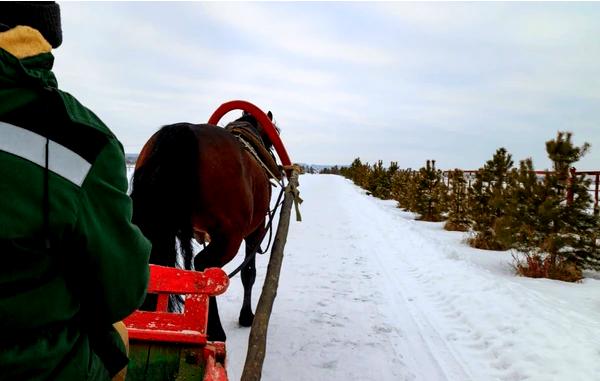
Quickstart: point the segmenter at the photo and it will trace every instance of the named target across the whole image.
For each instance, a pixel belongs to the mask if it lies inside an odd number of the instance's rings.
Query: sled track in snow
[[[383,263],[379,263],[385,275],[387,281],[394,285],[398,292],[394,297],[394,301],[397,305],[406,307],[411,318],[414,329],[411,327],[407,327],[411,333],[409,337],[413,346],[418,346],[423,342],[427,349],[428,358],[417,358],[418,365],[427,366],[428,364],[436,364],[437,371],[444,376],[436,379],[440,380],[462,380],[467,381],[473,379],[467,371],[461,361],[451,349],[446,345],[446,341],[440,333],[429,320],[424,312],[419,308],[418,302],[413,298],[407,297],[406,292],[406,286],[397,277],[401,274],[395,273],[391,273]]]
[[[372,224],[380,225],[381,236],[375,241],[369,242],[372,258],[376,261],[378,269],[383,275],[382,282],[389,284],[387,296],[399,311],[407,311],[406,315],[402,320],[402,331],[404,332],[406,341],[392,343],[398,352],[411,356],[417,369],[429,369],[427,378],[432,380],[467,381],[473,379],[460,359],[446,344],[446,340],[429,320],[417,300],[424,296],[412,297],[418,290],[411,292],[409,287],[403,280],[409,278],[417,278],[422,277],[418,270],[403,260],[405,267],[393,266],[400,258],[388,258],[390,250],[385,248],[393,244],[399,237],[389,237],[389,216],[382,213],[367,213],[373,208],[362,208],[355,206],[356,214],[356,220],[368,221]],[[401,221],[390,221],[396,224]],[[393,250],[399,254],[399,250]]]
[[[370,237],[369,246],[383,276],[382,283],[389,284],[390,297],[400,311],[405,309],[410,318],[404,321],[409,349],[423,347],[414,351],[403,351],[412,355],[417,369],[435,366],[436,373],[419,375],[426,379],[456,381],[486,379],[494,379],[504,381],[518,381],[528,379],[528,375],[520,371],[511,352],[516,343],[515,338],[523,327],[527,327],[529,316],[525,315],[506,316],[505,323],[486,331],[474,320],[481,317],[495,319],[507,313],[494,308],[494,301],[483,296],[487,294],[492,298],[512,299],[516,303],[524,305],[530,302],[532,297],[542,297],[531,292],[524,292],[519,285],[506,282],[501,284],[475,269],[471,279],[465,279],[465,284],[458,284],[448,289],[440,289],[437,283],[453,271],[451,266],[457,265],[453,251],[440,245],[433,231],[429,234],[420,229],[413,228],[413,224],[427,224],[393,215],[380,200],[364,197],[364,202],[369,206],[353,205],[356,220],[369,221],[380,233],[378,237]],[[468,283],[477,293],[471,302],[480,305],[480,314],[474,316],[473,311],[463,311],[461,306],[470,295],[464,292]],[[470,369],[466,363],[480,364],[476,369]],[[534,354],[524,361],[536,359]]]

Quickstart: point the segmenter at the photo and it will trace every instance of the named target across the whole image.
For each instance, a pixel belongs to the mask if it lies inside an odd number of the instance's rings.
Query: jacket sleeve
[[[82,252],[77,254],[83,256],[79,262],[84,268],[80,269],[82,276],[82,311],[97,324],[113,323],[123,319],[141,305],[145,296],[149,274],[148,262],[151,248],[150,242],[145,238],[137,227],[131,223],[132,213],[132,202],[127,193],[128,184],[125,169],[125,160],[123,150],[119,142],[113,139],[105,146],[96,159],[82,186],[82,198],[76,230],[80,240]]]

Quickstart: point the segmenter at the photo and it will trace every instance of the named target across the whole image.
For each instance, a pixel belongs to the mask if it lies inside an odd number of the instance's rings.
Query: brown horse
[[[153,245],[150,263],[166,266],[176,266],[177,244],[184,259],[185,268],[197,270],[201,271],[209,267],[221,267],[231,261],[237,253],[243,240],[246,244],[246,257],[252,257],[240,273],[244,289],[244,297],[239,319],[240,326],[251,326],[254,317],[251,307],[251,294],[256,274],[253,248],[258,248],[265,231],[265,219],[269,210],[271,187],[269,177],[259,163],[231,133],[222,128],[206,124],[179,123],[163,127],[150,138],[141,151],[133,178],[133,220]],[[258,122],[249,114],[245,114],[229,125],[252,129],[268,151],[271,147],[271,143]],[[225,341],[225,334],[219,321],[216,301],[213,297],[210,302],[208,334],[210,340]],[[194,256],[192,245],[193,238],[203,243],[210,242],[201,252]]]

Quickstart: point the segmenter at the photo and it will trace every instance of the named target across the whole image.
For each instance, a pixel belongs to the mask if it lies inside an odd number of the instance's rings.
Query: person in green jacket
[[[69,94],[58,89],[52,69],[54,58],[51,51],[62,43],[59,6],[52,2],[0,2],[0,380],[108,380],[127,366],[125,345],[112,325],[134,312],[144,299],[149,275],[148,262],[151,244],[131,222],[132,205],[128,193],[123,146],[98,117]]]

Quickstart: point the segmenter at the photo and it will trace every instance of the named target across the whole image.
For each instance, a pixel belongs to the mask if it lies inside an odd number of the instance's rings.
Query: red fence
[[[571,168],[571,177],[574,177],[580,175],[588,176],[592,178],[592,188],[587,190],[593,193],[594,205],[594,209],[597,210],[599,205],[600,174],[600,171],[578,171],[577,172],[575,168]],[[463,170],[463,173],[470,175],[475,175],[479,170]],[[533,171],[537,174],[541,175],[545,175],[552,172],[550,171]],[[573,195],[570,191],[566,198],[572,201]],[[446,174],[450,171],[444,171],[444,174]]]

